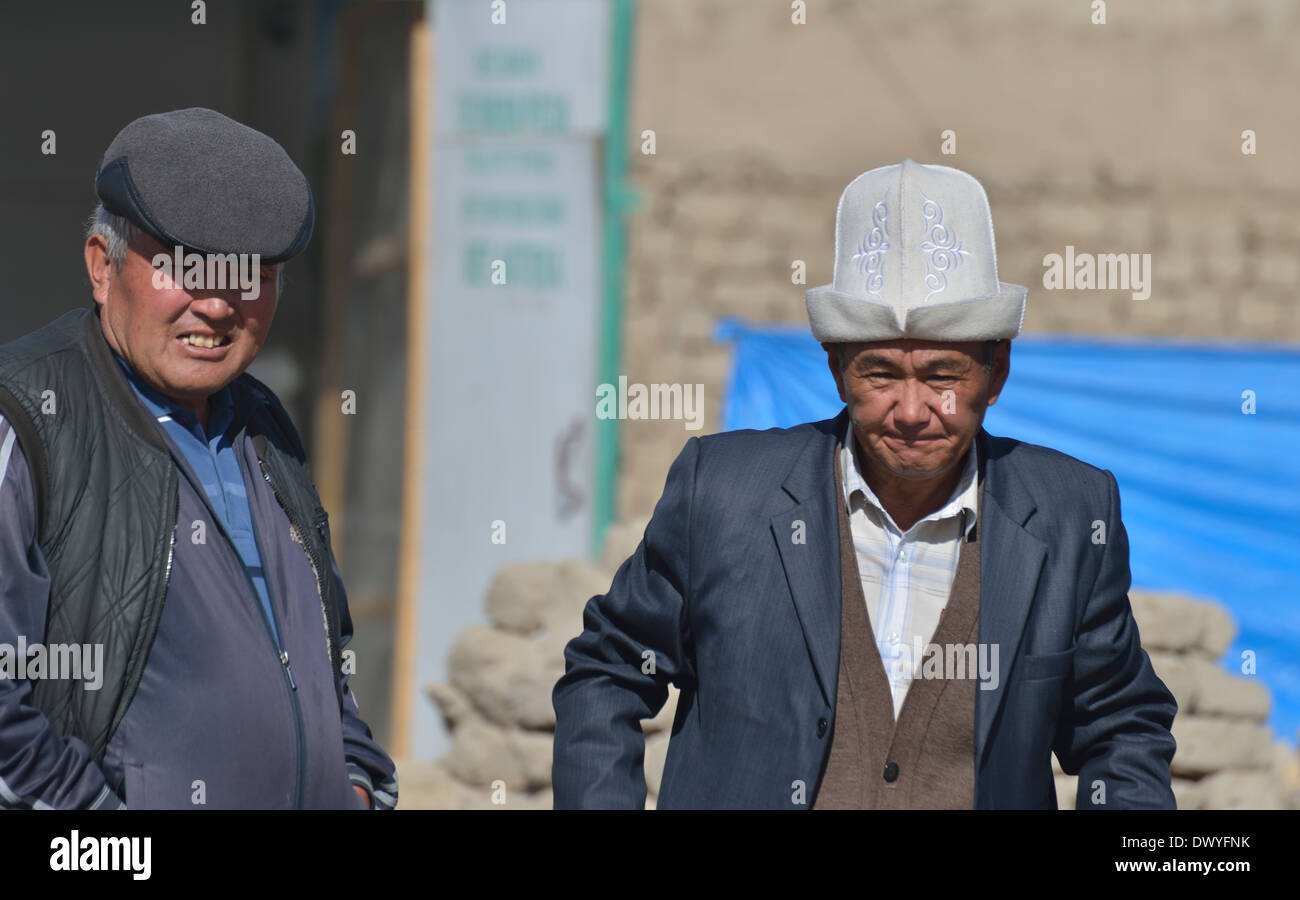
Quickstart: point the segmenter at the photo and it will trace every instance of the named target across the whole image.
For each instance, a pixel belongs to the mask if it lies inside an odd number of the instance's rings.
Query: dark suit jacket
[[[557,719],[553,763],[554,807],[643,807],[645,799],[643,719],[655,716],[665,702],[669,682],[681,689],[657,807],[809,808],[826,764],[835,712],[840,642],[841,585],[833,451],[848,410],[835,418],[786,429],[732,432],[690,439],[671,467],[664,491],[637,551],[619,568],[608,593],[591,598],[584,612],[584,632],[565,646],[566,672],[552,692]],[[1079,775],[1078,808],[1175,808],[1168,768],[1176,747],[1169,730],[1178,707],[1142,649],[1129,604],[1129,549],[1114,475],[1053,450],[979,432],[977,439],[986,466],[980,538],[981,568],[980,642],[999,645],[998,689],[975,691],[975,808],[1056,808],[1050,753],[1054,751],[1066,772]],[[795,782],[806,785],[802,806]]]

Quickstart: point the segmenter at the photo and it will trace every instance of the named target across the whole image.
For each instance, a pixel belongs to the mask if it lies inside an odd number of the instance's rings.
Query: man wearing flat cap
[[[806,291],[806,310],[846,409],[833,419],[764,432],[742,431],[690,439],[674,464],[640,546],[618,571],[609,590],[586,604],[583,632],[565,647],[566,671],[552,692],[556,716],[553,773],[555,807],[642,807],[646,798],[641,721],[660,711],[672,682],[680,691],[658,799],[658,807],[937,809],[1057,808],[1051,754],[1078,780],[1077,809],[1174,808],[1169,769],[1176,702],[1150,666],[1130,610],[1128,545],[1114,476],[1056,451],[988,434],[981,423],[1009,377],[1010,341],[1021,329],[1028,289],[998,281],[988,198],[975,178],[954,168],[905,162],[863,173],[846,187],[838,205],[833,283]]]
[[[23,808],[393,808],[397,793],[394,765],[360,717],[342,657],[353,631],[328,527],[298,432],[272,391],[245,372],[266,340],[278,299],[281,266],[307,246],[315,215],[308,181],[275,140],[209,109],[187,109],[139,118],[118,133],[101,160],[94,183],[101,203],[90,224],[83,250],[94,302],[0,348],[0,646],[19,647],[18,675],[0,671],[0,806]]]

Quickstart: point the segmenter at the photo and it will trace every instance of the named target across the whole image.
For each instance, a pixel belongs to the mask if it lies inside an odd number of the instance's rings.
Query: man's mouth
[[[197,347],[210,349],[224,346],[229,344],[231,340],[228,335],[206,335],[194,333],[182,335],[179,339],[184,343]]]

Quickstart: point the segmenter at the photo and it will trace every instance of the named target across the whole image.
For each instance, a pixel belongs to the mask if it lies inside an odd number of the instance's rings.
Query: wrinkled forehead
[[[918,366],[944,361],[964,363],[979,359],[984,341],[946,342],[913,339],[897,339],[877,342],[856,342],[844,344],[842,352],[846,360],[874,359],[902,366],[907,364]]]

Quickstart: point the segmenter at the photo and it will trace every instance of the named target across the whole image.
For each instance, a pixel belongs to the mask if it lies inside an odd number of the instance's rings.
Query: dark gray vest
[[[179,474],[156,422],[135,396],[103,336],[96,307],[71,311],[44,327],[0,348],[0,412],[14,428],[31,470],[36,501],[38,541],[50,573],[51,585],[44,643],[103,643],[103,683],[100,690],[87,690],[81,679],[48,679],[35,681],[31,701],[62,735],[80,737],[100,760],[138,685],[160,620],[174,554]],[[337,587],[331,573],[327,518],[309,475],[305,451],[287,414],[269,389],[245,372],[237,380],[256,402],[248,415],[248,432],[267,477],[288,517],[302,535],[318,582],[329,641],[336,693],[342,703],[340,632]]]

